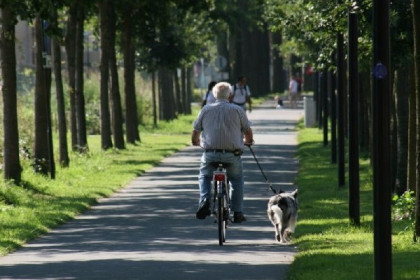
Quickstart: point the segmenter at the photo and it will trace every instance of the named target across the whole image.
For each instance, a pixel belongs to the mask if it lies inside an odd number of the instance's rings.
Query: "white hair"
[[[229,83],[225,82],[218,82],[214,87],[212,91],[215,98],[218,99],[228,99],[231,94],[231,86]]]

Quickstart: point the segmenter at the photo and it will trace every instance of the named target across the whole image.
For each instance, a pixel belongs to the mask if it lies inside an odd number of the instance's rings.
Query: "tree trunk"
[[[221,69],[218,70],[221,72],[230,73],[231,68],[230,67],[230,59],[228,45],[228,36],[227,32],[218,32],[217,37],[217,48],[218,54],[226,58],[227,62],[225,67]]]
[[[55,178],[55,169],[52,142],[51,119],[50,97],[51,95],[51,70],[50,65],[47,65],[47,60],[44,61],[44,55],[50,55],[51,42],[44,34],[44,28],[42,20],[38,14],[35,19],[35,53],[36,75],[34,111],[35,113],[35,125],[34,158],[34,171],[46,175],[50,172],[52,180]]]
[[[261,27],[257,26],[242,18],[237,18],[236,26],[237,30],[233,31],[231,38],[234,42],[230,45],[232,56],[230,57],[234,57],[233,66],[233,78],[231,75],[231,80],[236,82],[237,78],[240,76],[245,76],[249,84],[253,96],[260,96],[270,92],[270,72],[269,74],[270,57],[269,34],[266,26]],[[239,8],[245,12],[245,13],[255,4],[248,0],[237,1]]]
[[[186,78],[186,84],[187,104],[187,108],[188,110],[186,112],[187,114],[191,114],[192,112],[191,108],[192,94],[193,90],[192,88],[192,84],[191,77],[193,77],[193,69],[192,67],[188,67],[187,69]]]
[[[242,39],[244,43],[243,50],[243,68],[242,72],[247,78],[253,96],[261,96],[270,93],[270,75],[269,71],[270,59],[269,35],[266,27],[265,26],[263,30],[255,28],[252,32],[244,32],[248,35],[245,36],[246,40]]]
[[[159,104],[161,119],[167,121],[175,119],[175,110],[173,86],[173,82],[172,75],[170,70],[166,68],[161,68],[159,71],[159,93]]]
[[[163,107],[164,109],[163,100],[163,95],[162,90],[163,92],[163,87],[162,85],[164,80],[163,77],[163,73],[162,69],[159,69],[157,72],[157,101],[158,105],[157,109],[158,119],[161,120],[163,119]]]
[[[47,101],[46,105],[47,115],[47,140],[48,156],[49,156],[48,160],[50,176],[51,179],[55,179],[55,167],[53,143],[52,131],[51,110],[51,94],[52,74],[51,67],[50,65],[44,69],[45,76],[46,92]],[[50,58],[51,56],[51,40],[48,38],[47,42],[43,41],[48,44],[48,50],[46,52]],[[45,46],[43,50],[45,51]]]
[[[395,71],[394,71],[390,77],[391,92],[390,109],[390,167],[391,175],[390,173],[391,181],[391,187],[392,187],[391,191],[394,192],[396,191],[397,178],[398,144],[398,136],[397,111],[396,96],[397,94],[395,90],[396,86],[395,85]]]
[[[176,68],[173,72],[173,77],[175,93],[175,99],[176,99],[174,104],[176,104],[175,112],[178,113],[184,114],[184,112],[182,108],[181,97],[181,93],[179,80]]]
[[[83,58],[84,49],[83,45],[84,39],[84,11],[83,4],[78,6],[77,14],[76,31],[76,51],[75,60],[76,62],[75,66],[76,70],[75,81],[75,91],[77,130],[77,141],[78,151],[82,153],[87,152],[88,148],[87,142],[86,127],[85,105],[84,90],[84,62]]]
[[[187,109],[187,104],[188,96],[187,98],[186,80],[186,68],[184,67],[182,67],[181,72],[181,92],[182,104],[183,108],[182,110],[184,114],[187,114],[188,108]]]
[[[75,83],[76,77],[76,29],[77,7],[74,2],[70,7],[68,13],[68,17],[66,30],[65,45],[67,60],[68,82],[68,87],[70,103],[70,120],[71,142],[72,150],[77,151],[78,142],[77,137],[77,129],[76,106]]]
[[[369,150],[369,129],[368,110],[369,106],[368,104],[367,91],[370,89],[366,85],[370,75],[366,75],[366,73],[361,72],[359,75],[359,97],[360,95],[359,102],[359,106],[360,110],[359,113],[360,115],[359,120],[360,124],[359,129],[360,138],[359,144],[361,153],[368,154]]]
[[[412,63],[410,68],[409,77],[410,82],[409,105],[409,117],[408,138],[408,142],[407,179],[407,186],[410,190],[415,191],[416,187],[416,95],[414,81],[415,83],[414,70],[414,64]]]
[[[123,128],[123,122],[121,102],[119,87],[119,83],[117,67],[115,43],[116,29],[116,17],[114,7],[112,6],[110,13],[109,21],[110,25],[110,39],[109,43],[110,51],[110,60],[111,86],[111,94],[112,118],[113,136],[115,148],[119,149],[123,149],[125,148]]]
[[[372,93],[371,75],[365,72],[360,72],[360,106],[361,104],[360,111],[361,116],[360,119],[361,123],[360,128],[360,144],[361,150],[368,155],[371,155],[373,145],[372,140],[372,116],[371,91]]]
[[[43,66],[43,38],[42,21],[38,15],[35,20],[35,55],[36,73],[35,90],[34,113],[35,113],[34,120],[35,126],[34,149],[34,171],[46,175],[48,174],[49,167],[48,139],[48,125],[47,107],[46,78]]]
[[[333,72],[331,70],[327,72],[327,87],[328,97],[326,97],[330,99],[330,106],[329,111],[331,126],[330,130],[331,146],[331,163],[336,164],[337,162],[337,124],[336,126],[337,120],[337,103],[336,101],[337,99],[335,91],[335,80],[336,78]]]
[[[232,82],[236,82],[237,78],[242,75],[244,75],[243,71],[244,71],[243,59],[241,59],[245,56],[243,55],[244,35],[245,37],[244,32],[245,27],[243,23],[243,21],[240,21],[238,25],[238,29],[235,33],[231,33],[231,37],[230,38],[231,42],[229,45],[231,50],[230,51],[231,55],[229,56],[233,58],[233,62],[232,72],[230,76],[230,78]],[[244,10],[243,6],[241,9]]]
[[[3,104],[3,131],[4,137],[3,160],[3,177],[8,180],[13,180],[16,184],[20,184],[21,180],[21,169],[19,157],[19,137],[18,130],[17,107],[16,71],[15,37],[15,32],[16,16],[8,5],[4,5],[1,10],[1,15],[2,23],[0,37],[0,53],[5,54],[0,61],[1,65],[1,69]]]
[[[407,165],[408,143],[408,120],[409,106],[408,102],[409,94],[409,66],[405,66],[398,70],[395,76],[395,96],[397,129],[397,145],[396,188],[396,192],[399,196],[407,190]]]
[[[416,174],[417,179],[416,184],[416,196],[415,219],[415,236],[420,237],[420,173],[420,5],[419,1],[412,0],[412,4],[413,14],[414,36],[414,52],[415,74],[415,80],[416,102],[417,115],[416,136],[416,145],[417,149],[416,154],[416,165],[417,169]]]
[[[63,167],[69,167],[69,162],[67,138],[67,132],[65,111],[65,107],[63,85],[61,70],[61,55],[59,38],[55,36],[52,39],[53,70],[54,72],[56,89],[57,107],[58,128],[59,138],[59,145],[60,165]],[[57,26],[57,10],[54,10],[53,13],[54,18],[53,23],[56,28]]]
[[[282,93],[287,89],[287,79],[285,70],[283,68],[283,58],[280,53],[278,49],[278,48],[282,43],[282,36],[280,32],[275,32],[277,33],[272,33],[272,59],[273,69],[272,86],[272,90],[273,92]]]
[[[165,108],[168,112],[167,117],[169,117],[164,120],[172,120],[176,118],[176,104],[175,95],[174,82],[174,78],[171,70],[167,69],[167,74],[166,72],[167,78],[167,85],[166,83],[167,91],[167,95],[164,99],[168,101],[164,103]]]
[[[110,114],[109,93],[109,53],[110,49],[109,44],[109,8],[109,1],[104,1],[99,3],[100,25],[101,50],[100,65],[100,107],[101,129],[101,146],[103,150],[106,150],[113,147],[113,144],[111,138],[111,127]]]
[[[125,16],[123,17],[121,37],[123,51],[124,57],[124,72],[125,90],[126,128],[126,138],[127,142],[133,144],[137,141],[140,141],[140,137],[138,127],[139,123],[135,88],[135,49],[132,41],[133,37],[132,23],[131,16],[132,7],[126,7],[124,12]]]
[[[154,70],[152,73],[152,95],[153,113],[153,123],[154,127],[157,127],[158,111],[157,104],[157,100],[156,83],[156,73]]]

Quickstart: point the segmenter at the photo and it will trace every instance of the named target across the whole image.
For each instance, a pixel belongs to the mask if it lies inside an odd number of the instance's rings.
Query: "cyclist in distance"
[[[243,214],[244,181],[241,155],[245,146],[253,144],[253,134],[250,123],[244,110],[235,104],[229,103],[229,99],[231,95],[231,87],[229,83],[221,82],[214,86],[213,90],[213,94],[216,99],[215,103],[203,107],[193,124],[192,139],[192,144],[196,146],[201,146],[204,150],[201,160],[199,172],[199,188],[200,192],[199,205],[196,215],[197,219],[204,219],[211,214],[210,208],[211,184],[213,172],[215,168],[212,164],[216,162],[222,162],[227,163],[227,172],[228,178],[231,184],[231,211],[234,212],[234,223],[240,223],[247,220]]]

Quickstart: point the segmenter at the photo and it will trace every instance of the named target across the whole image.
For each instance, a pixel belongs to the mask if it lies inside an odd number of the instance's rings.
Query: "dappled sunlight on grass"
[[[321,199],[315,202],[318,203],[326,205],[338,205],[347,204],[347,201],[343,200],[335,199]]]
[[[88,137],[89,151],[85,154],[70,152],[70,168],[62,168],[57,164],[56,169],[56,179],[52,180],[47,177],[33,173],[31,159],[22,161],[23,169],[22,178],[23,184],[19,186],[4,184],[0,186],[0,256],[14,250],[26,242],[73,218],[96,203],[98,199],[109,196],[126,185],[136,177],[160,163],[164,157],[172,154],[190,143],[191,125],[195,115],[191,116],[179,116],[177,120],[167,123],[161,122],[158,129],[149,128],[145,131],[144,127],[140,128],[141,132],[141,143],[127,144],[125,149],[120,150],[116,149],[101,150],[100,135],[92,135]],[[56,150],[59,145],[55,145]]]
[[[331,163],[331,145],[323,146],[323,136],[317,128],[306,128],[301,130],[298,137],[299,141],[299,148],[297,156],[300,164],[300,169],[296,180],[299,190],[299,214],[298,223],[293,241],[299,247],[299,253],[291,267],[289,279],[309,280],[316,279],[373,279],[373,208],[372,173],[369,160],[365,159],[360,160],[360,215],[361,227],[355,227],[350,224],[348,209],[348,186],[338,187],[338,178],[337,165]],[[406,230],[409,225],[407,221],[393,222],[393,233],[392,238],[394,279],[420,279],[420,270],[415,268],[420,261],[420,243],[412,243],[412,231]]]
[[[298,255],[291,267],[292,271],[296,271],[289,279],[297,280],[306,279],[338,279],[343,280],[366,279],[373,279],[373,259],[372,254],[366,253],[353,254],[333,253],[327,252],[329,253],[313,253]]]

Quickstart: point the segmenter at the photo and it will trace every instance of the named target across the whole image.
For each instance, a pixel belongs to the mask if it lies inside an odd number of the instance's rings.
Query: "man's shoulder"
[[[235,104],[228,101],[224,102],[216,102],[217,106],[221,106],[226,109],[231,110],[237,110],[237,108],[241,108]]]

